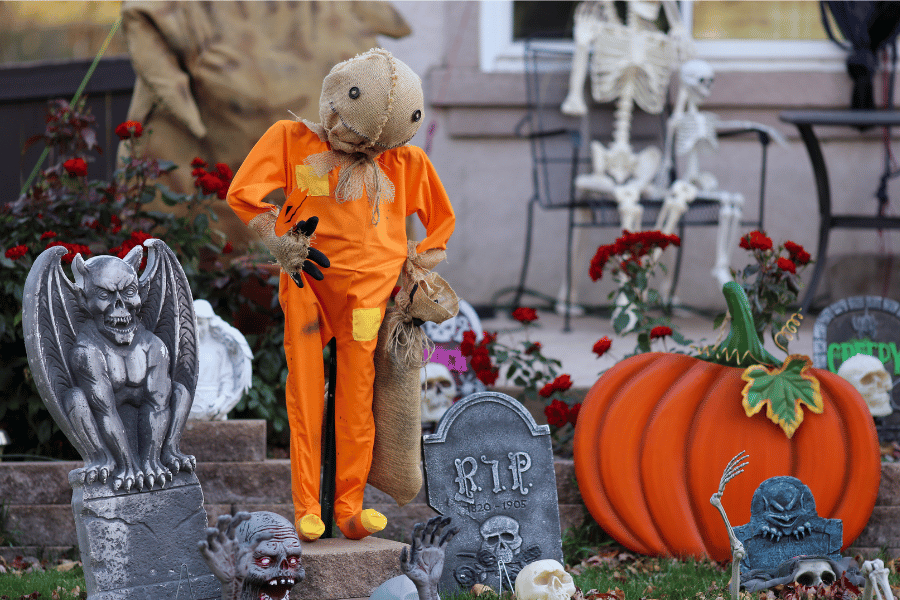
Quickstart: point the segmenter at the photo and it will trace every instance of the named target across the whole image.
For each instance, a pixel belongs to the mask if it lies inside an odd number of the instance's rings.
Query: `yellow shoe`
[[[296,529],[301,540],[309,542],[315,541],[325,532],[325,526],[320,517],[314,514],[307,514],[300,519],[296,524]]]
[[[381,531],[386,527],[387,521],[386,517],[374,509],[365,509],[360,513],[340,524],[339,527],[346,538],[356,540],[362,539],[374,533]]]

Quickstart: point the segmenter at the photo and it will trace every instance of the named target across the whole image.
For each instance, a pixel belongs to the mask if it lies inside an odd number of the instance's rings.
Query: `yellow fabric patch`
[[[320,177],[316,175],[312,167],[307,165],[295,165],[295,175],[297,188],[307,190],[310,196],[329,196],[330,194],[328,173]]]
[[[377,339],[379,329],[381,322],[381,310],[377,308],[362,308],[354,309],[352,315],[353,337],[355,341],[369,341]]]

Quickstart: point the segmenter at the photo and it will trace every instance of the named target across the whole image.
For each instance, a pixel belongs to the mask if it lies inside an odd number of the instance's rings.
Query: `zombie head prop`
[[[569,600],[577,591],[572,577],[559,562],[551,559],[545,559],[528,564],[520,571],[515,581],[515,595],[518,600]]]
[[[137,271],[143,256],[143,247],[137,246],[128,253],[124,260],[114,256],[97,256],[84,261],[79,253],[73,261],[72,265],[80,300],[84,309],[90,314],[99,333],[115,344],[120,345],[128,345],[133,341],[137,327],[141,301]]]
[[[880,359],[870,355],[858,354],[851,357],[842,363],[837,374],[850,382],[865,400],[873,416],[880,417],[890,415],[893,411],[891,404],[891,397],[892,383],[891,378]]]

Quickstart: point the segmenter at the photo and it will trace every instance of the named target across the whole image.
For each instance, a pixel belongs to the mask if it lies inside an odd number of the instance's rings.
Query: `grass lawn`
[[[703,561],[645,557],[607,545],[594,548],[581,547],[574,553],[582,555],[569,566],[579,590],[574,600],[688,600],[729,600],[728,583],[730,576],[730,565]],[[83,571],[78,563],[65,562],[61,565],[48,563],[27,573],[23,564],[7,564],[0,560],[0,600],[63,600],[86,598]],[[741,595],[748,600],[779,598],[798,600],[809,598],[857,598],[855,593],[841,594],[840,585],[831,590],[822,591],[817,595],[797,595],[793,589],[784,587],[769,593]],[[900,561],[885,561],[892,573],[890,577],[895,596],[900,594],[900,578],[895,569]],[[461,594],[454,600],[473,600],[473,594]]]

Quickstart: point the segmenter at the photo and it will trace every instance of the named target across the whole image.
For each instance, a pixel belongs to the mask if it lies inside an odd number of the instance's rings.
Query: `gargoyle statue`
[[[106,255],[83,260],[79,253],[72,262],[74,285],[63,271],[60,260],[67,250],[59,246],[46,249],[36,260],[26,280],[23,303],[23,324],[29,364],[40,394],[51,415],[82,456],[86,466],[70,472],[70,483],[85,485],[111,482],[112,490],[137,491],[170,482],[179,471],[194,471],[196,459],[179,451],[180,439],[190,408],[198,374],[197,342],[191,293],[187,280],[172,250],[159,239],[146,240],[149,251],[148,264],[139,279],[138,274],[144,247],[137,246],[123,259]]]
[[[222,515],[217,520],[217,527],[206,528],[206,540],[200,541],[198,547],[210,569],[222,583],[222,600],[288,600],[291,589],[305,578],[305,571],[301,564],[301,542],[293,525],[286,519],[275,513],[261,511],[253,513],[239,512],[235,515]]]
[[[761,483],[751,500],[751,522],[732,529],[721,501],[727,482],[743,472],[748,454],[741,452],[729,461],[721,479],[719,489],[710,499],[724,520],[729,536],[733,559],[730,591],[733,600],[738,600],[741,587],[750,593],[793,582],[809,587],[832,584],[844,576],[854,585],[865,584],[862,600],[894,600],[888,579],[888,571],[881,560],[865,561],[859,569],[854,559],[839,556],[842,534],[841,520],[821,518],[816,512],[814,499],[809,488],[798,479],[786,476],[769,478]]]

